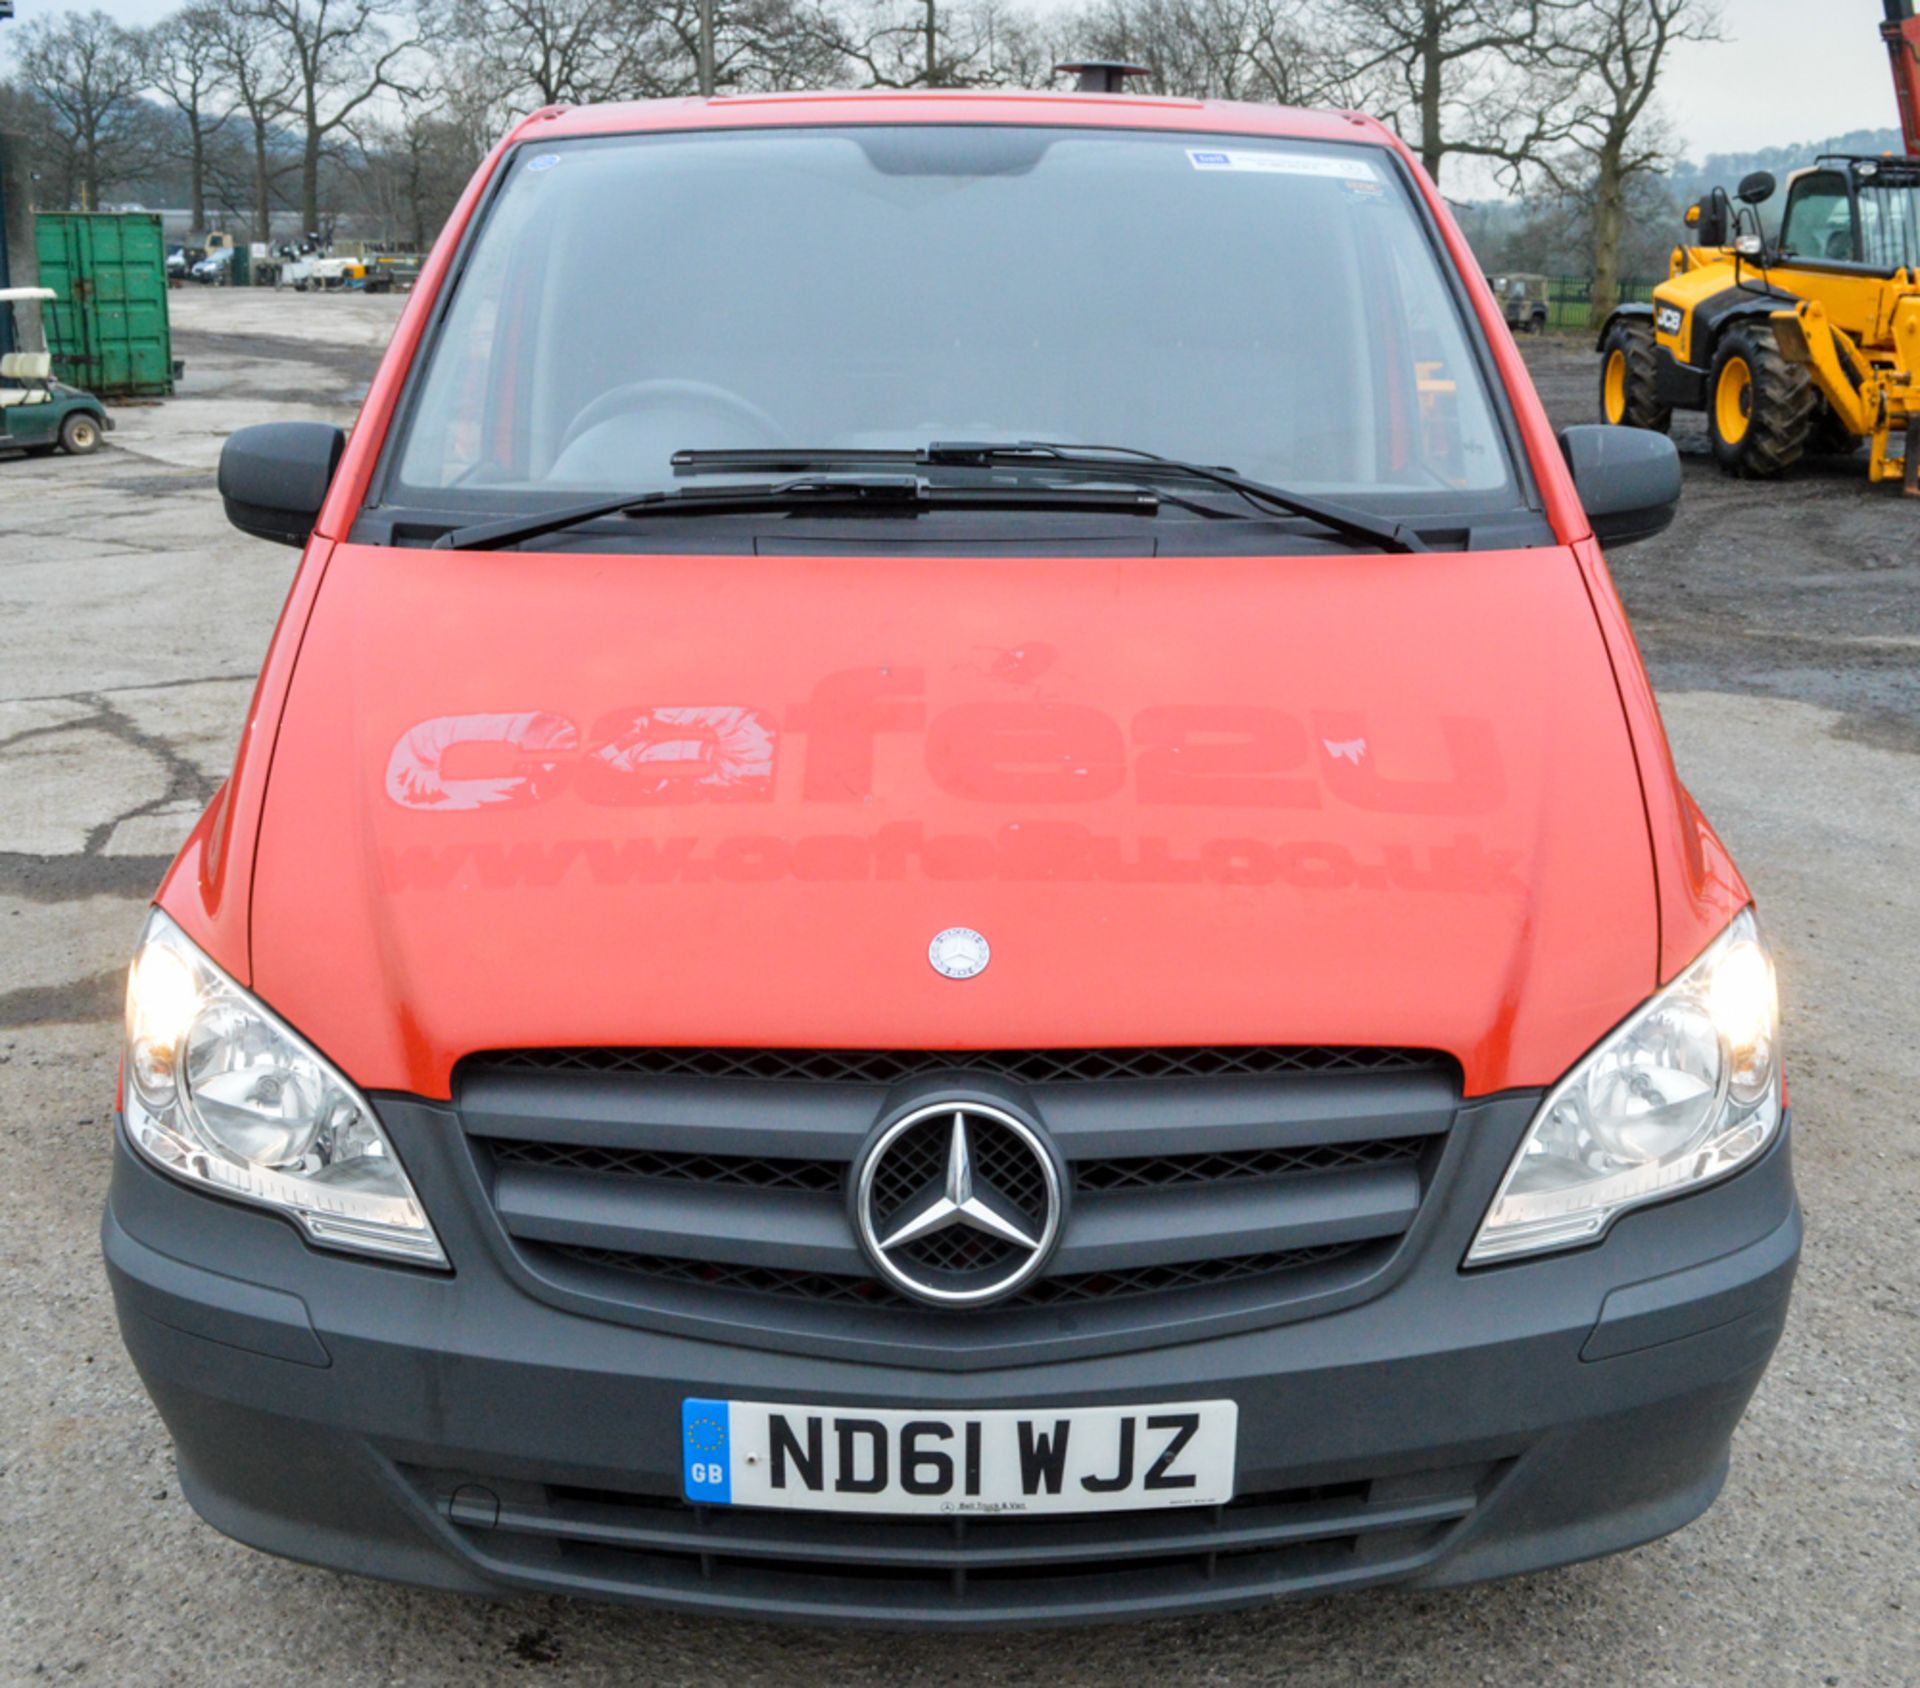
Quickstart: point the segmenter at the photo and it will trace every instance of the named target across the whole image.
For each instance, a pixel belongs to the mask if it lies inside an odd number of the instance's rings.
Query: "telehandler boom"
[[[1884,0],[1886,20],[1881,27],[1882,36],[1889,49],[1905,148],[1909,157],[1920,158],[1920,15],[1916,15],[1915,0]]]

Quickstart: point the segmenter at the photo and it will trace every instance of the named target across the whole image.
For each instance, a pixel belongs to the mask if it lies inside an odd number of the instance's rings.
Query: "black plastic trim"
[[[1732,325],[1757,317],[1769,317],[1783,309],[1789,309],[1800,302],[1797,298],[1766,283],[1742,281],[1699,302],[1693,309],[1688,347],[1695,367],[1709,370],[1720,341]]]
[[[886,1365],[724,1339],[696,1341],[553,1313],[499,1274],[446,1175],[458,1160],[445,1106],[382,1104],[459,1272],[428,1275],[304,1247],[290,1226],[167,1180],[118,1137],[103,1235],[121,1334],[175,1444],[181,1492],[212,1525],[247,1543],[310,1563],[495,1598],[515,1591],[619,1599],[770,1621],[961,1629],[1175,1615],[1387,1581],[1437,1588],[1566,1563],[1650,1541],[1698,1516],[1722,1485],[1733,1431],[1781,1331],[1800,1228],[1786,1127],[1765,1154],[1728,1181],[1623,1217],[1603,1245],[1465,1275],[1455,1268],[1534,1101],[1519,1093],[1471,1103],[1451,1137],[1463,1175],[1434,1191],[1435,1236],[1391,1296],[1285,1328],[1191,1329],[1178,1347],[1142,1341],[1037,1367],[1016,1351],[997,1367],[942,1369],[928,1350],[903,1349]],[[689,1507],[681,1498],[681,1409],[685,1396],[968,1411],[1228,1398],[1240,1405],[1235,1501],[1208,1514],[949,1521],[825,1518]],[[333,1364],[301,1366],[261,1352],[199,1276],[173,1277],[155,1259],[301,1300]],[[1580,1350],[1615,1325],[1635,1346],[1593,1364]],[[186,1329],[172,1304],[183,1287],[197,1306]]]
[[[1674,409],[1692,411],[1704,408],[1707,395],[1708,370],[1681,363],[1671,350],[1664,346],[1655,346],[1655,393],[1659,402]]]
[[[1631,319],[1650,320],[1654,319],[1654,305],[1649,302],[1629,302],[1615,307],[1602,322],[1596,335],[1595,344],[1596,351],[1604,349],[1606,338],[1618,322]]]

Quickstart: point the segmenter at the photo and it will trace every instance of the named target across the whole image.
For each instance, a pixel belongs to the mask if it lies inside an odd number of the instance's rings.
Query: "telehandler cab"
[[[1920,22],[1913,0],[1885,0],[1883,35],[1892,65],[1908,156],[1828,155],[1790,176],[1778,237],[1768,236],[1759,211],[1777,185],[1765,171],[1743,179],[1733,199],[1717,187],[1687,211],[1695,244],[1677,249],[1651,303],[1620,306],[1601,325],[1600,407],[1603,421],[1665,430],[1675,409],[1706,412],[1715,457],[1729,472],[1748,477],[1778,476],[1809,454],[1851,453],[1867,439],[1871,480],[1902,479],[1909,496],[1920,496]]]

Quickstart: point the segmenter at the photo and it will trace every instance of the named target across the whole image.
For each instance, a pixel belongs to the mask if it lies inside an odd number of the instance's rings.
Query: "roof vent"
[[[1054,65],[1054,74],[1073,73],[1077,76],[1075,92],[1112,94],[1123,92],[1126,78],[1148,76],[1150,72],[1147,67],[1112,61],[1080,61]]]

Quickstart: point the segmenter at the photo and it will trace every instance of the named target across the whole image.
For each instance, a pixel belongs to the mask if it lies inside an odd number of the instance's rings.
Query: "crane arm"
[[[1920,15],[1916,15],[1915,0],[1884,0],[1886,19],[1880,29],[1890,55],[1906,152],[1909,156],[1920,157]]]

